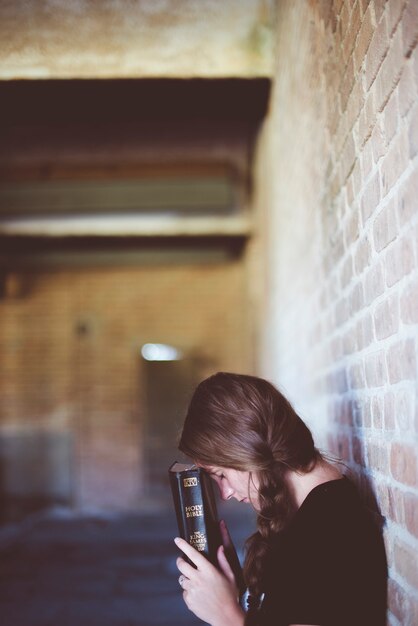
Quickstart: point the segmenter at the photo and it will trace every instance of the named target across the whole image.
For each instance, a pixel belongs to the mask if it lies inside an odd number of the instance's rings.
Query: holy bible
[[[169,476],[179,531],[180,536],[208,558],[211,563],[217,566],[217,551],[222,542],[217,514],[216,502],[211,478],[204,470],[193,464],[174,462],[169,469]]]

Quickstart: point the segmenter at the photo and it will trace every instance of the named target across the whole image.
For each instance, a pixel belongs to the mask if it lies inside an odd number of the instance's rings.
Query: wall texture
[[[384,531],[389,565],[389,624],[418,624],[418,416],[417,412],[418,280],[418,3],[413,0],[342,0],[310,2],[278,2],[277,59],[271,113],[261,135],[257,157],[257,192],[254,200],[263,218],[259,223],[259,245],[267,248],[264,283],[258,290],[259,311],[265,320],[260,371],[283,388],[313,428],[320,446],[338,455],[353,469],[365,491],[375,495],[386,522]]]
[[[0,79],[41,78],[102,78],[181,77],[269,76],[272,69],[273,34],[271,29],[274,0],[155,0],[102,0],[96,3],[85,0],[17,0],[0,3]]]

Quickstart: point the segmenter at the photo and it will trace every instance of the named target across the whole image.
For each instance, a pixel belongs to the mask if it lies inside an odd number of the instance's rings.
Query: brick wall
[[[270,115],[261,134],[256,161],[257,190],[255,201],[260,217],[258,246],[267,248],[263,287],[259,289],[259,316],[265,321],[260,371],[283,387],[314,430],[319,446],[340,456],[351,467],[365,491],[375,495],[386,523],[384,532],[390,573],[388,624],[418,624],[418,404],[417,400],[418,294],[418,48],[418,3],[414,0],[347,0],[296,2],[285,0],[278,3],[276,67]]]
[[[177,263],[107,268],[92,267],[14,274],[27,288],[21,297],[0,300],[0,496],[7,485],[22,497],[30,495],[31,490],[24,465],[28,465],[29,475],[44,473],[47,481],[53,481],[48,463],[39,465],[39,454],[33,458],[34,467],[22,451],[39,444],[39,433],[54,433],[68,436],[74,443],[74,465],[72,469],[76,504],[128,507],[137,507],[140,493],[144,424],[146,420],[140,347],[147,342],[159,342],[171,344],[196,357],[200,377],[219,369],[234,370],[251,369],[251,347],[249,337],[245,269],[240,259],[227,262],[200,263],[189,265]],[[62,468],[62,485],[68,485],[66,468]],[[10,458],[15,448],[20,458]],[[59,454],[51,449],[51,458]],[[179,426],[183,416],[178,416]]]

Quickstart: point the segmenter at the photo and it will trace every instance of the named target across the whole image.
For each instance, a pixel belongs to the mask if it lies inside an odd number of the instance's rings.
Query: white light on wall
[[[147,343],[142,346],[141,350],[141,354],[144,359],[148,361],[175,361],[180,360],[183,356],[181,351],[172,346],[164,344],[154,343]]]

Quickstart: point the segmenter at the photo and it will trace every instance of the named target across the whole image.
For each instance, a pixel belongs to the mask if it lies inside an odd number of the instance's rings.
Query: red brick
[[[352,458],[351,451],[351,442],[350,438],[346,435],[340,434],[337,439],[336,444],[337,453],[339,458],[340,459],[346,462],[351,462]]]
[[[355,69],[357,73],[360,69],[370,44],[373,33],[373,29],[370,6],[368,7],[365,13],[363,18],[354,53],[355,65]]]
[[[405,56],[410,56],[413,49],[416,45],[418,41],[418,3],[414,1],[409,1],[404,12],[402,19],[403,48],[403,52]]]
[[[341,37],[342,41],[345,39],[348,29],[349,22],[350,18],[350,10],[349,3],[345,0],[342,5],[341,10],[340,17]]]
[[[360,427],[371,427],[371,418],[370,401],[368,397],[363,396],[361,400],[358,396],[355,400],[352,400],[352,413],[355,426]]]
[[[374,165],[373,159],[372,142],[370,137],[363,148],[361,155],[361,164],[362,170],[361,168],[363,180],[367,180],[371,172]]]
[[[384,351],[381,350],[365,356],[365,369],[367,386],[370,388],[382,387],[387,381],[387,376],[385,358]]]
[[[406,591],[391,577],[388,582],[388,603],[389,609],[393,614],[401,625],[407,625],[411,610],[410,605],[410,600]]]
[[[363,440],[356,436],[353,438],[352,445],[353,459],[356,464],[363,466],[365,465],[365,457],[364,444]]]
[[[386,431],[391,431],[395,429],[395,397],[393,392],[389,391],[389,392],[385,393],[384,400],[384,422]]]
[[[387,0],[374,0],[373,4],[374,8],[375,16],[376,23],[379,23],[381,19],[385,9]]]
[[[346,110],[346,126],[347,132],[350,132],[358,118],[363,104],[363,98],[361,82],[358,78],[354,83],[347,105]]]
[[[414,279],[406,285],[403,291],[400,302],[400,311],[402,322],[406,324],[418,324],[418,277],[414,277]]]
[[[373,238],[374,248],[378,253],[382,250],[391,242],[395,239],[398,233],[395,208],[394,203],[394,199],[393,199],[383,207],[376,217],[373,224]]]
[[[405,117],[409,112],[411,108],[418,100],[417,85],[415,80],[413,67],[411,59],[405,63],[398,86],[399,110],[401,117]]]
[[[418,152],[418,106],[413,112],[412,118],[409,124],[408,129],[409,151],[409,155],[411,159],[415,157]]]
[[[377,430],[381,430],[384,425],[384,412],[383,408],[384,402],[383,397],[379,396],[373,396],[371,407],[372,411],[372,418],[373,428]]]
[[[354,194],[353,183],[351,179],[349,179],[346,184],[346,192],[348,207],[352,209],[356,214],[358,210],[357,207],[354,203]],[[358,221],[357,224],[358,226]]]
[[[345,333],[343,337],[343,351],[344,355],[349,355],[353,354],[356,350],[356,338],[354,333],[351,327],[347,328]]]
[[[373,424],[372,421],[372,406],[371,399],[366,396],[364,396],[362,400],[357,402],[358,406],[359,418],[361,418],[357,420],[357,426],[361,426],[364,428],[371,428]]]
[[[369,218],[375,210],[379,203],[380,199],[380,179],[377,173],[369,182],[365,188],[361,202],[362,224],[364,226]]]
[[[373,327],[372,318],[369,312],[357,322],[356,329],[356,341],[358,350],[362,350],[370,345],[373,341]]]
[[[351,281],[353,277],[353,260],[350,254],[343,263],[340,274],[340,283],[343,290],[348,286]]]
[[[398,82],[404,65],[404,59],[402,49],[401,31],[397,31],[391,43],[391,46],[383,62],[378,74],[376,84],[376,94],[375,101],[377,110],[381,112]]]
[[[341,407],[341,417],[342,423],[352,428],[354,424],[354,414],[352,402],[351,397],[350,399],[346,395],[343,399]],[[350,436],[351,438],[351,431]]]
[[[389,38],[388,38],[386,21],[382,20],[374,31],[366,59],[366,89],[369,90],[386,55],[389,47]]]
[[[410,493],[404,493],[404,500],[405,520],[406,526],[409,532],[413,535],[418,538],[418,497],[416,493]]]
[[[384,277],[382,267],[380,263],[375,264],[367,272],[364,279],[364,284],[365,304],[369,304],[373,301],[384,292],[385,285],[384,284]]]
[[[386,152],[386,144],[384,135],[383,130],[380,123],[376,123],[372,132],[370,140],[371,141],[373,158],[375,165],[379,160]]]
[[[345,142],[341,156],[341,181],[344,183],[354,166],[356,158],[356,151],[353,137],[349,133]]]
[[[405,7],[407,0],[391,0],[388,3],[388,30],[390,37],[394,32],[402,16],[402,13]]]
[[[361,362],[356,363],[349,367],[348,374],[349,384],[351,389],[361,389],[365,387],[365,379],[363,363]]]
[[[417,48],[415,48],[412,53],[410,62],[412,63],[412,68],[415,80],[415,82],[418,86],[418,52]]]
[[[342,341],[340,336],[336,336],[332,341],[331,346],[331,355],[334,361],[338,361],[343,355],[342,345]]]
[[[377,339],[381,340],[391,336],[397,332],[399,328],[399,306],[397,293],[390,296],[376,306],[374,317],[375,334]]]
[[[404,183],[399,194],[398,215],[400,228],[411,221],[417,213],[418,199],[418,171],[414,171]]]
[[[344,0],[333,0],[333,11],[337,16],[340,14]]]
[[[380,170],[381,172],[381,180],[382,198],[391,190],[406,168],[408,163],[408,141],[406,132],[401,131],[392,142],[387,153],[383,159]]]
[[[363,285],[360,283],[356,283],[352,289],[349,298],[349,311],[353,314],[357,313],[363,307],[364,303]]]
[[[344,245],[347,250],[351,247],[354,242],[356,242],[359,236],[359,214],[358,210],[354,209],[351,214],[349,214],[345,224],[344,233]]]
[[[393,285],[411,272],[415,265],[413,245],[409,237],[405,236],[398,239],[389,247],[385,257],[386,281],[386,285],[389,287]]]
[[[417,479],[417,452],[414,446],[401,442],[394,442],[391,447],[390,461],[391,467],[391,474],[396,481],[408,486],[415,486]]]
[[[376,122],[376,111],[374,97],[374,89],[368,93],[359,117],[358,130],[358,139],[360,148],[362,148],[367,140],[370,136],[372,132],[374,126]]]
[[[393,384],[405,380],[415,380],[416,376],[416,358],[415,345],[413,339],[409,339],[397,342],[389,348],[386,355],[386,359],[389,378],[389,382]]]
[[[389,100],[384,110],[383,115],[383,120],[385,141],[386,147],[390,144],[398,129],[399,123],[399,118],[398,95],[397,90],[395,90]]]
[[[395,539],[394,548],[394,561],[396,570],[403,579],[412,586],[418,588],[418,561],[416,558],[416,546],[409,545],[398,539]]]
[[[355,271],[357,275],[362,274],[365,269],[370,265],[371,255],[371,248],[370,243],[367,237],[359,240],[355,253],[354,259]]]
[[[368,8],[370,4],[370,0],[360,0],[361,10],[363,16],[366,13],[367,9]]]
[[[414,392],[408,388],[403,388],[396,392],[395,399],[395,413],[396,425],[399,431],[406,432],[411,428],[413,422],[414,410]]]
[[[363,188],[363,182],[362,178],[360,158],[357,158],[356,160],[350,177],[353,183],[354,193],[356,197],[360,194]]]
[[[375,469],[380,472],[384,474],[388,473],[389,465],[389,453],[388,448],[386,444],[382,442],[373,441],[369,441],[367,445],[367,451],[368,467]]]
[[[348,385],[347,376],[345,368],[341,367],[332,373],[331,378],[331,389],[341,394],[342,394],[348,391]]]
[[[352,52],[355,45],[360,28],[361,22],[360,10],[360,6],[358,2],[354,5],[354,7],[351,14],[349,28],[344,40],[342,50],[344,59],[346,63],[350,56]]]

